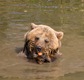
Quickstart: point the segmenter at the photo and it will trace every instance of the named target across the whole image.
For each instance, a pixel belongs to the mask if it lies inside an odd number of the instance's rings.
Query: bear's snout
[[[39,52],[41,52],[42,48],[41,46],[36,46],[36,50]]]

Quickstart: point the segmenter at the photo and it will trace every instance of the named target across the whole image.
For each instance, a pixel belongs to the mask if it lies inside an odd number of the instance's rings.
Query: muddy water
[[[40,0],[9,0],[3,1],[5,0],[0,0],[0,79],[3,80],[45,80],[68,80],[83,80],[84,78],[84,0],[44,0],[46,1]],[[17,58],[17,54],[23,46],[23,41],[24,43],[23,36],[27,30],[28,31],[30,29],[29,27],[31,22],[33,22],[39,24],[45,24],[50,26],[56,30],[61,31],[63,31],[65,35],[64,34],[64,38],[62,41],[62,47],[60,50],[63,54],[62,58],[61,58],[54,62],[41,65],[35,64],[37,63],[30,62],[24,58],[18,57]]]

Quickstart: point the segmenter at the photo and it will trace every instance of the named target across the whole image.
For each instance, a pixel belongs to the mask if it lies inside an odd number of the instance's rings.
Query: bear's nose
[[[36,46],[37,51],[41,52],[41,48],[42,49],[40,46]]]

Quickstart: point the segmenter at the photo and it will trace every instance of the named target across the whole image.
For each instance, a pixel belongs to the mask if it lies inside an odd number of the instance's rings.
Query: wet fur
[[[48,54],[45,52],[43,56],[39,56],[35,57],[34,58],[33,51],[37,51],[36,50],[34,43],[33,45],[32,42],[28,40],[28,41],[25,42],[23,50],[23,53],[25,53],[28,59],[35,59],[37,63],[49,62],[53,61],[57,58],[56,55],[57,53],[58,55],[59,49],[58,48],[53,50],[52,48],[52,50],[48,50]],[[48,61],[48,59],[49,58],[52,60]]]
[[[58,57],[55,55],[59,54],[59,49],[61,45],[61,40],[63,37],[63,32],[58,32],[54,30],[48,26],[44,25],[41,25],[31,24],[32,30],[31,31],[26,33],[24,37],[25,38],[25,42],[23,51],[26,55],[28,59],[35,59],[37,63],[42,62],[42,63],[48,61],[49,62],[53,61]],[[36,53],[37,53],[36,46],[41,46],[42,47],[42,51],[43,55],[42,56],[38,56]],[[41,38],[37,41],[34,39],[37,37]],[[47,41],[45,40],[49,40],[49,43],[46,43],[43,41]],[[35,55],[34,54],[35,51]]]

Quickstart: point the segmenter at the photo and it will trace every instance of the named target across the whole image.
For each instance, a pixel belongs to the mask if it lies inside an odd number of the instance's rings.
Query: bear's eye
[[[39,40],[39,37],[35,37],[35,40]]]
[[[47,39],[45,39],[45,43],[49,43],[49,40]]]

